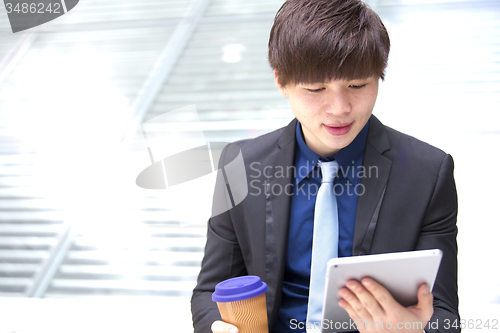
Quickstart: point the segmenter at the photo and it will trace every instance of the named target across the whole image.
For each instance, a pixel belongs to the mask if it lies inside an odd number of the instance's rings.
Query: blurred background
[[[173,332],[192,332],[189,302],[202,258],[212,190],[195,182],[161,191],[139,188],[135,182],[137,175],[152,163],[143,133],[178,133],[177,140],[186,140],[202,130],[207,141],[231,141],[254,137],[287,124],[293,117],[287,100],[276,90],[267,60],[267,40],[274,16],[283,0],[114,0],[104,1],[82,0],[73,10],[51,22],[13,35],[4,6],[0,10],[0,332]],[[500,124],[500,0],[374,0],[369,2],[389,29],[392,46],[387,73],[374,112],[383,123],[443,149],[454,157],[459,203],[459,289],[461,317],[471,325],[463,331],[476,331],[478,320],[496,322],[500,331],[500,278],[497,247],[500,230],[498,211]],[[159,115],[190,105],[196,107],[199,119],[186,118],[167,123],[141,124]]]

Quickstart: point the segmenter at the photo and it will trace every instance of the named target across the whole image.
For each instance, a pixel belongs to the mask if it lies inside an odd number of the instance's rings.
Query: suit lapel
[[[392,164],[391,160],[383,156],[384,152],[391,149],[385,127],[374,115],[370,119],[370,127],[365,150],[363,165],[365,176],[361,181],[364,190],[363,194],[359,196],[356,217],[353,245],[353,255],[364,255],[369,254],[377,222],[380,209],[384,198],[386,185],[389,177]]]

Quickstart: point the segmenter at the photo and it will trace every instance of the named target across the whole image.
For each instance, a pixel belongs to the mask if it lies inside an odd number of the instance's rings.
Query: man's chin
[[[333,150],[338,152],[340,150],[346,147],[352,142],[354,138],[350,138],[350,136],[346,134],[346,137],[342,138],[340,138],[334,142],[328,145],[329,148],[333,151]]]

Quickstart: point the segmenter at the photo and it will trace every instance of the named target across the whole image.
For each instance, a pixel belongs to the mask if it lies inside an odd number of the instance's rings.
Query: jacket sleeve
[[[443,256],[438,274],[433,288],[434,302],[434,313],[425,329],[427,333],[442,332],[459,332],[460,328],[453,327],[454,324],[460,326],[460,318],[458,312],[457,279],[457,245],[456,241],[457,233],[457,195],[453,172],[454,165],[451,155],[445,155],[440,168],[433,193],[428,205],[417,246],[417,250],[421,249],[440,248],[443,252]]]

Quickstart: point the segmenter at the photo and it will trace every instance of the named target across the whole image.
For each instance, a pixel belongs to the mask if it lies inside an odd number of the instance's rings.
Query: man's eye
[[[326,88],[320,88],[318,89],[307,89],[308,91],[316,93],[321,91],[325,89]]]
[[[356,89],[360,89],[366,86],[366,84],[362,84],[364,85],[349,85],[350,88]]]

